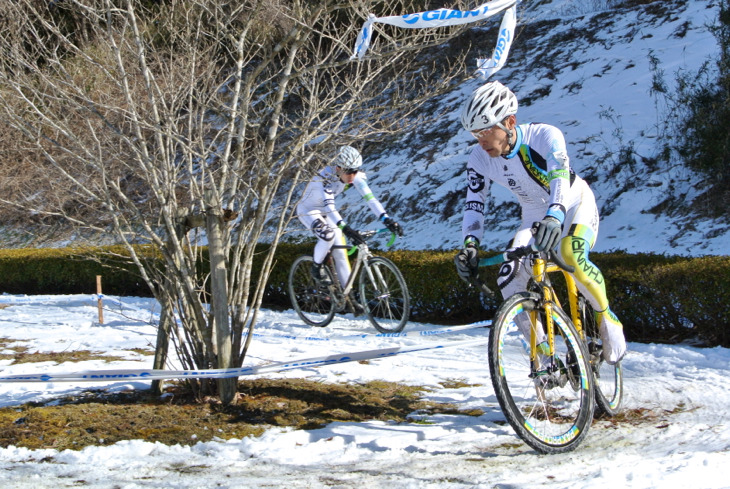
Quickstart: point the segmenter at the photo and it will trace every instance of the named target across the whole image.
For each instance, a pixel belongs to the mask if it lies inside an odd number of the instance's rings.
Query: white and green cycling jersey
[[[365,172],[358,171],[351,185],[345,184],[337,175],[334,166],[328,166],[312,179],[306,187],[297,205],[297,215],[299,219],[318,239],[313,252],[313,258],[316,263],[322,263],[328,253],[331,252],[336,264],[337,273],[341,283],[346,283],[350,273],[350,263],[344,250],[333,245],[345,245],[345,240],[338,224],[344,221],[337,209],[335,202],[335,198],[350,187],[354,187],[367,202],[372,212],[381,219],[387,217],[384,207],[373,194],[368,185]]]
[[[572,232],[579,232],[592,246],[598,231],[598,216],[593,194],[586,182],[571,169],[564,136],[559,129],[549,124],[519,124],[515,129],[517,138],[513,150],[506,156],[490,157],[488,153],[478,145],[473,148],[467,164],[467,195],[462,225],[462,235],[465,240],[471,238],[481,241],[484,231],[485,202],[492,182],[504,187],[514,194],[521,206],[522,223],[514,238],[513,246],[527,245],[531,238],[532,223],[552,215],[563,224],[564,236],[570,233],[573,226],[577,226]]]
[[[297,206],[297,213],[304,224],[309,228],[314,218],[326,216],[335,224],[343,220],[335,204],[335,198],[350,187],[341,181],[335,172],[334,166],[328,166],[310,181],[305,189]],[[383,206],[373,194],[368,185],[366,173],[362,171],[358,171],[351,186],[355,188],[366,201],[374,214],[379,217],[385,213]]]

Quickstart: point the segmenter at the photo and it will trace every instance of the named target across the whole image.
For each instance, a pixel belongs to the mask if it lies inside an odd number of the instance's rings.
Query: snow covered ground
[[[642,415],[625,422],[596,421],[582,445],[573,453],[542,457],[525,445],[505,422],[491,386],[486,358],[486,329],[460,329],[412,322],[398,338],[378,336],[367,320],[341,317],[324,329],[305,327],[292,311],[265,311],[244,367],[394,347],[425,349],[370,361],[283,370],[265,377],[303,377],[324,382],[360,382],[382,379],[428,386],[427,398],[485,411],[483,416],[434,415],[418,423],[334,423],[320,429],[303,432],[270,427],[262,437],[172,446],[133,440],[76,451],[0,448],[0,488],[265,488],[536,488],[730,488],[730,419],[730,349],[701,349],[683,345],[629,344],[630,351],[624,360],[625,408]],[[562,127],[575,151],[573,162],[579,173],[593,173],[598,180],[594,188],[604,212],[597,251],[613,250],[697,255],[730,253],[727,225],[700,221],[692,227],[641,211],[656,204],[681,181],[691,188],[691,179],[679,169],[644,174],[641,165],[610,176],[611,168],[596,165],[594,156],[637,140],[636,153],[652,156],[656,121],[662,115],[649,91],[652,81],[651,57],[656,57],[669,82],[678,69],[695,69],[718,48],[706,25],[717,16],[717,2],[690,0],[665,22],[639,18],[631,10],[615,14],[597,43],[576,43],[572,58],[556,65],[550,94],[519,110],[521,121],[546,121]],[[152,299],[106,297],[105,324],[98,324],[95,296],[29,296],[1,295],[0,338],[14,339],[0,353],[11,353],[14,347],[27,346],[30,351],[101,350],[125,360],[11,365],[11,360],[0,360],[0,377],[117,369],[151,369],[153,357],[136,352],[154,349],[158,308]],[[408,236],[399,245],[405,249],[452,248],[460,242],[461,207],[446,213],[448,196],[464,188],[463,169],[471,141],[456,121],[462,100],[479,83],[474,79],[443,101],[454,108],[443,125],[451,136],[431,155],[431,146],[409,134],[411,144],[364,156],[373,186],[393,204],[392,214],[402,220]],[[0,408],[45,401],[94,387],[114,391],[149,388],[149,382],[0,382]],[[532,62],[515,56],[498,76],[524,97],[543,86],[551,74],[523,69]],[[553,31],[587,28],[591,18],[568,8],[582,1],[555,1],[546,16],[574,14],[570,22],[557,23]],[[499,248],[514,232],[514,219],[490,231],[488,247]],[[373,220],[362,202],[348,202],[357,222],[363,226]],[[633,191],[615,191],[633,179],[642,183]],[[444,388],[456,379],[471,387]],[[411,215],[400,215],[412,200],[415,210]],[[507,195],[497,194],[495,204],[508,200]],[[568,61],[581,61],[575,69]]]
[[[133,440],[78,451],[28,450],[14,447],[0,448],[0,487],[5,488],[229,488],[285,487],[290,488],[537,488],[730,488],[727,467],[730,462],[730,389],[726,388],[730,370],[730,349],[700,349],[683,345],[629,344],[630,351],[625,360],[625,408],[644,411],[639,419],[615,424],[604,420],[595,422],[583,444],[570,454],[542,457],[525,445],[505,423],[490,383],[486,358],[486,328],[463,329],[411,322],[399,338],[380,337],[366,320],[339,316],[328,328],[309,328],[300,322],[293,311],[265,311],[245,366],[262,365],[308,358],[400,346],[435,348],[378,359],[280,371],[266,377],[305,377],[325,382],[361,382],[378,379],[425,385],[432,389],[427,398],[485,411],[481,417],[446,415],[429,416],[424,423],[333,423],[321,429],[303,432],[271,427],[262,437],[172,446]],[[153,300],[138,298],[105,298],[104,324],[98,324],[95,296],[29,296],[1,295],[0,337],[18,340],[6,347],[27,346],[29,351],[102,350],[126,360],[109,362],[13,364],[0,359],[0,377],[116,369],[152,369],[152,357],[135,353],[132,349],[154,350],[157,309]],[[0,407],[13,407],[31,401],[40,402],[94,387],[113,391],[148,388],[150,383],[109,381],[97,383],[46,382],[0,383]],[[471,387],[444,388],[442,382],[459,379]],[[454,341],[483,340],[469,346],[453,347]]]

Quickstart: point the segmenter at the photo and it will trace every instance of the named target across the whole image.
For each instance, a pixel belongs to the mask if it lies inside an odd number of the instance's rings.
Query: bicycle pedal
[[[603,349],[602,345],[596,343],[592,341],[589,343],[588,348],[590,356],[590,364],[598,366],[603,362],[603,358],[602,353]]]
[[[546,389],[552,389],[558,387],[563,387],[568,383],[569,379],[565,366],[559,358],[555,357],[551,359],[543,356],[540,363],[544,368],[534,371],[530,375],[539,387],[542,387]]]

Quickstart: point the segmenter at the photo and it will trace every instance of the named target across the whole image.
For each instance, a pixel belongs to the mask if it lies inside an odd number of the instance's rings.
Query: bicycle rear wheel
[[[599,412],[614,417],[621,409],[623,393],[623,380],[620,362],[613,365],[606,363],[602,356],[602,344],[598,325],[593,308],[584,297],[580,295],[578,303],[591,365],[593,371],[595,388],[595,399]]]
[[[377,330],[382,333],[396,333],[402,331],[409,318],[410,310],[410,300],[405,280],[395,264],[391,261],[382,257],[370,257],[360,273],[359,283],[360,299],[370,321]]]
[[[327,326],[332,320],[335,314],[335,303],[327,287],[319,286],[311,275],[313,260],[312,256],[300,256],[294,262],[290,270],[288,281],[288,292],[293,307],[301,319],[306,323],[313,326],[322,327]],[[332,274],[328,267],[322,267],[332,282]]]
[[[519,324],[532,325],[531,312],[535,310],[541,328],[545,323],[545,310],[539,306],[540,298],[536,293],[524,292],[512,296],[501,305],[495,316],[489,342],[489,364],[494,389],[503,412],[516,433],[532,448],[544,454],[567,452],[577,447],[586,435],[593,417],[594,407],[593,378],[584,345],[573,324],[559,307],[554,306],[552,315],[555,341],[554,355],[550,357],[545,350],[537,354],[535,364],[531,360],[529,339],[520,330]]]

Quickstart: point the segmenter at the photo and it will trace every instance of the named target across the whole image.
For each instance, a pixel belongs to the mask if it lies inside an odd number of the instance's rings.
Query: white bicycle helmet
[[[362,157],[358,150],[348,145],[341,147],[334,161],[334,164],[346,170],[358,170],[362,165]]]
[[[461,118],[461,122],[464,128],[468,131],[478,131],[498,124],[508,116],[516,114],[518,107],[517,99],[513,92],[498,81],[491,81],[476,89],[465,103],[462,109]]]

